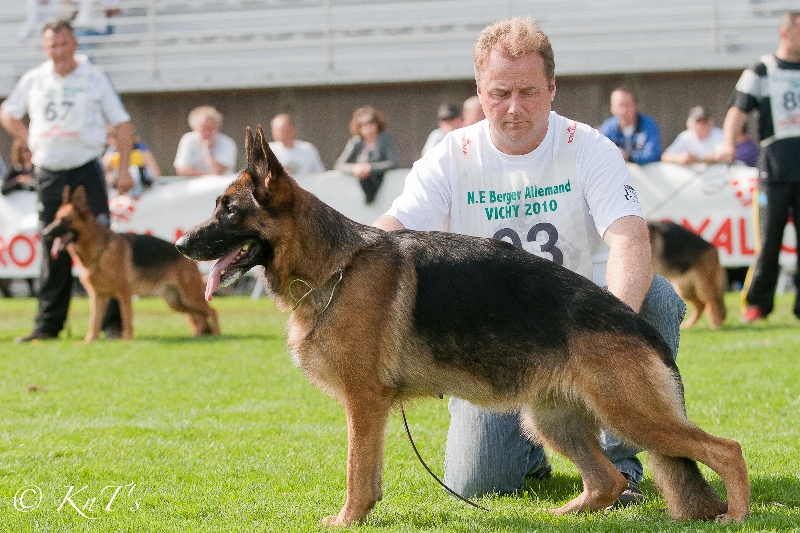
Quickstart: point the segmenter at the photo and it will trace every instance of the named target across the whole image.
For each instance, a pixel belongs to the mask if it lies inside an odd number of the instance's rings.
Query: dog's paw
[[[733,515],[729,513],[719,514],[715,519],[715,522],[724,524],[727,523],[741,523],[746,519],[746,515],[739,517]]]
[[[320,520],[319,525],[325,527],[347,527],[351,526],[350,521],[343,519],[336,515],[329,515]]]

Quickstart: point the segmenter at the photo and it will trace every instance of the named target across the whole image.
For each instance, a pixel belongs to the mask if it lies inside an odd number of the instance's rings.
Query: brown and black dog
[[[680,296],[693,306],[692,312],[682,325],[687,328],[693,326],[706,309],[708,313],[710,328],[715,329],[720,327],[726,316],[727,312],[724,301],[726,274],[720,263],[718,251],[714,246],[692,231],[676,223],[668,221],[648,222],[654,270],[669,280]]]
[[[133,326],[132,296],[137,295],[144,296],[159,293],[173,310],[187,314],[193,334],[197,336],[206,334],[220,335],[217,313],[204,299],[202,278],[196,265],[176,251],[172,243],[149,235],[131,234],[117,234],[97,221],[89,208],[85,188],[79,185],[74,191],[64,187],[61,205],[53,221],[42,231],[43,235],[53,237],[52,255],[67,249],[80,271],[79,278],[89,297],[90,307],[89,328],[84,340],[89,343],[98,337],[107,305],[112,297],[119,301],[122,326],[122,339],[131,339]]]
[[[628,487],[625,479],[602,453],[596,434],[601,426],[648,452],[655,480],[667,500],[670,514],[677,518],[744,520],[748,513],[750,488],[741,448],[737,442],[707,434],[687,420],[681,379],[668,347],[657,331],[617,298],[576,273],[503,242],[444,233],[403,231],[389,233],[353,222],[298,186],[270,151],[259,126],[255,139],[248,128],[246,139],[247,166],[217,200],[212,216],[183,235],[175,245],[186,256],[198,260],[219,259],[209,276],[206,296],[258,264],[264,267],[264,282],[280,308],[293,310],[289,320],[287,345],[309,379],[341,402],[346,410],[348,429],[347,498],[339,514],[324,518],[324,524],[346,526],[363,520],[382,495],[382,463],[385,427],[392,407],[412,397],[454,395],[498,411],[520,410],[523,428],[574,462],[583,480],[583,493],[553,512],[557,514],[605,509]],[[722,502],[703,478],[695,460],[704,463],[721,476],[728,494],[728,505]]]

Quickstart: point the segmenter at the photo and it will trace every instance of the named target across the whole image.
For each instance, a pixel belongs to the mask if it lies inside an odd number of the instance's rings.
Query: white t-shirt
[[[3,109],[13,117],[20,120],[27,114],[30,119],[28,144],[32,152],[32,161],[35,166],[55,171],[77,168],[88,162],[101,156],[105,149],[107,138],[107,124],[116,125],[131,120],[120,98],[107,75],[101,70],[87,61],[86,56],[76,55],[79,66],[64,78],[54,71],[53,62],[49,60],[24,74],[13,91],[3,103]]]
[[[675,140],[665,151],[665,153],[690,153],[701,159],[713,156],[720,149],[723,142],[723,131],[718,127],[714,127],[709,134],[704,140],[700,140],[693,130],[685,130],[678,135]]]
[[[174,163],[174,167],[195,167],[212,175],[214,169],[207,165],[204,155],[204,151],[199,132],[192,131],[183,135],[179,142]],[[214,159],[219,163],[226,166],[229,172],[234,172],[236,168],[237,147],[235,141],[227,135],[218,132],[215,143],[211,151]]]
[[[446,231],[469,235],[507,240],[531,253],[550,259],[604,286],[608,250],[601,236],[615,220],[625,216],[643,217],[637,195],[630,182],[627,167],[617,147],[597,130],[551,112],[546,137],[532,153],[519,156],[507,155],[496,148],[490,138],[488,121],[484,120],[473,125],[448,133],[444,140],[414,164],[406,180],[404,191],[386,214],[397,218],[406,228],[427,231]]]
[[[292,147],[287,147],[281,142],[275,141],[269,142],[269,146],[287,173],[293,176],[308,174],[325,172],[325,168],[316,147],[309,142],[301,140],[295,140]]]
[[[422,155],[424,155],[440,142],[441,142],[446,134],[445,131],[440,128],[437,128],[430,133],[422,150]]]

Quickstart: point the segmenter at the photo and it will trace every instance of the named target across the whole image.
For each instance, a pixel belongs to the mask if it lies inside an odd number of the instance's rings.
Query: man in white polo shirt
[[[105,179],[100,159],[106,147],[107,126],[113,126],[120,146],[120,171],[116,187],[122,195],[133,186],[128,169],[132,133],[130,118],[108,76],[84,57],[76,54],[77,43],[69,21],[48,22],[42,33],[42,45],[48,60],[24,74],[0,109],[0,121],[5,129],[16,138],[26,140],[31,150],[39,199],[39,217],[42,228],[52,221],[61,202],[63,186],[85,185],[90,207],[101,223],[109,224],[109,210]],[[53,239],[42,237],[42,266],[37,314],[32,332],[24,337],[18,337],[14,342],[28,342],[56,338],[63,327],[68,312],[72,289],[71,258],[63,251],[54,260],[49,252]],[[26,114],[29,118],[29,127],[22,121]]]

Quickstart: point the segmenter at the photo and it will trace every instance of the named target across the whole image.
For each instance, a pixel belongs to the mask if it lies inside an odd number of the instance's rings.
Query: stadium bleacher
[[[558,75],[578,75],[596,73],[739,69],[774,47],[776,21],[792,2],[773,0],[676,0],[668,3],[615,0],[564,2],[555,0],[525,1],[499,0],[382,0],[124,0],[122,14],[113,18],[114,34],[83,38],[94,61],[109,73],[122,93],[225,89],[462,79],[472,77],[472,64],[464,49],[470,49],[477,33],[491,20],[510,15],[535,15],[552,40],[558,59]],[[26,17],[26,4],[18,0],[0,0],[0,96],[6,96],[24,71],[41,61],[37,32],[22,40],[19,35]]]

